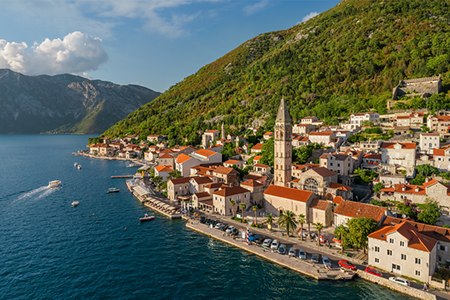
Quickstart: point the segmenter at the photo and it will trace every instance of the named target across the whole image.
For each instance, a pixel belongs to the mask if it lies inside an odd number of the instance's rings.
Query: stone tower
[[[292,150],[292,121],[284,98],[282,98],[278,111],[275,123],[274,134],[274,184],[280,186],[288,186],[291,180]]]

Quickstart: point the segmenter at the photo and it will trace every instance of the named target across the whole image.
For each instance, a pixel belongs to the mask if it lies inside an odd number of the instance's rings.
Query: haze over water
[[[361,280],[343,283],[317,282],[231,247],[185,229],[184,221],[172,221],[159,216],[152,222],[140,225],[138,220],[147,210],[126,191],[124,180],[111,180],[110,175],[128,174],[135,169],[126,168],[126,162],[95,160],[72,156],[72,152],[85,147],[88,136],[49,136],[43,135],[23,136],[0,136],[0,299],[239,299],[409,299],[401,295]],[[49,190],[46,186],[50,180],[59,179],[64,183],[61,189]],[[105,194],[108,187],[118,187],[122,192],[115,194]],[[77,171],[73,166],[74,162],[82,163],[83,168]],[[80,205],[73,209],[70,204],[74,200],[80,201]]]

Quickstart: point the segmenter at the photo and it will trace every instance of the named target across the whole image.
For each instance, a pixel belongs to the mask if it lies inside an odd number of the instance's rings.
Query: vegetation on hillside
[[[332,9],[306,22],[295,26],[287,30],[263,34],[245,43],[172,87],[154,101],[142,107],[105,132],[105,136],[123,136],[129,134],[144,136],[151,133],[166,134],[172,143],[188,144],[197,142],[202,131],[208,128],[219,129],[221,122],[225,124],[227,132],[240,133],[248,126],[272,128],[280,99],[283,95],[288,100],[292,117],[296,120],[307,115],[315,115],[329,123],[336,123],[351,113],[373,110],[383,114],[386,109],[386,100],[390,99],[392,89],[401,79],[431,76],[442,74],[445,89],[450,79],[449,65],[450,33],[450,2],[445,0],[386,0],[382,1],[364,0],[345,0]],[[449,108],[450,95],[444,93],[431,97],[429,104],[422,99],[413,99],[410,105],[415,108],[426,107],[433,109]]]

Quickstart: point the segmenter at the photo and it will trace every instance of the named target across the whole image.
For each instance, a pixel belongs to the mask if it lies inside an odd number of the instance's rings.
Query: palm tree
[[[300,235],[302,241],[303,239],[303,227],[306,221],[306,219],[305,215],[301,214],[298,217],[298,222],[300,225]]]
[[[245,215],[246,204],[244,203],[240,203],[239,206],[240,207],[242,212],[242,216],[241,223],[245,222],[244,221]]]
[[[345,249],[344,250],[345,245],[345,241],[346,237],[348,234],[348,230],[344,225],[341,225],[337,226],[334,232],[335,237],[339,240],[341,241],[342,253],[344,253]]]
[[[235,208],[236,202],[234,199],[229,199],[230,203],[232,206],[233,214],[233,218],[237,217],[236,216],[236,212]]]
[[[320,246],[320,237],[321,231],[324,227],[325,226],[321,223],[316,223],[314,224],[316,228],[316,229],[318,232],[318,243]]]
[[[253,205],[252,208],[252,209],[254,213],[254,225],[257,226],[257,215],[256,213],[258,209],[258,206],[257,205]]]
[[[272,214],[270,212],[267,216],[265,223],[268,225],[269,230],[272,230],[272,226],[274,219]]]
[[[291,228],[294,232],[297,227],[297,223],[296,216],[292,211],[284,211],[280,216],[278,220],[278,225],[279,223],[280,227],[285,228],[287,232],[287,235],[290,236],[290,234]]]

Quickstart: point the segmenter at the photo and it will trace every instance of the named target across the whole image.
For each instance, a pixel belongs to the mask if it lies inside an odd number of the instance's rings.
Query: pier
[[[115,175],[111,176],[111,179],[119,179],[123,178],[128,179],[133,178],[133,175]]]
[[[134,184],[132,181],[128,180],[126,183],[128,189],[142,204],[148,208],[161,214],[171,219],[181,219],[182,215],[179,207],[163,199],[161,199],[156,196],[151,194],[149,190],[138,184]]]

